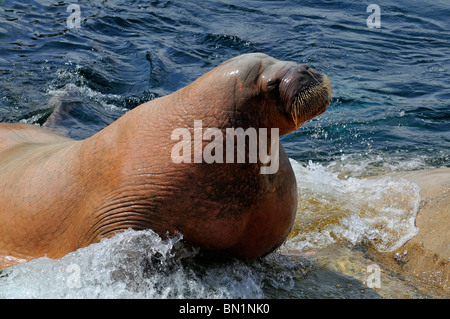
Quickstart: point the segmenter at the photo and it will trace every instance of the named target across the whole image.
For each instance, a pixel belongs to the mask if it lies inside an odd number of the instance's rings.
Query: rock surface
[[[450,169],[445,168],[393,174],[394,178],[403,178],[415,183],[420,187],[420,204],[415,226],[419,227],[419,233],[400,248],[391,253],[380,253],[375,251],[371,251],[371,257],[378,262],[385,264],[388,268],[409,280],[426,289],[437,289],[444,298],[450,297],[450,287],[449,283],[450,271],[450,187]]]

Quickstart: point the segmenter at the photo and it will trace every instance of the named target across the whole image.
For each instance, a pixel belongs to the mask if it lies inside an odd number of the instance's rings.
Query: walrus
[[[274,149],[271,132],[276,128],[276,143],[284,135],[297,129],[307,121],[324,112],[330,102],[331,90],[328,77],[303,64],[278,60],[260,52],[235,57],[222,63],[187,86],[171,94],[147,102],[131,110],[97,133],[83,140],[74,140],[37,125],[13,123],[0,123],[0,256],[11,263],[30,260],[43,256],[58,258],[129,228],[137,230],[151,229],[163,237],[181,233],[186,243],[208,251],[222,252],[238,258],[255,258],[266,255],[281,245],[292,228],[297,208],[297,188],[294,174],[285,151],[281,145]],[[226,128],[267,129],[268,140],[257,140],[268,152],[277,151],[277,171],[270,174],[261,174],[261,168],[266,165],[260,161],[231,162],[226,160],[209,163],[205,161],[173,161],[173,149],[180,142],[172,133],[181,128],[195,135],[194,121],[201,121],[203,132],[212,127],[226,135]],[[212,139],[202,140],[200,145],[204,150]],[[249,159],[250,151],[247,142],[245,159]]]

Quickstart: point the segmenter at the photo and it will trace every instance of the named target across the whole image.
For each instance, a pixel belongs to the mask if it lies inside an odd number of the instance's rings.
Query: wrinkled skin
[[[187,128],[193,133],[194,120],[202,120],[203,129],[210,127],[224,130],[230,127],[279,128],[280,136],[295,130],[306,121],[324,111],[329,102],[327,93],[327,103],[311,106],[306,103],[300,120],[294,121],[289,113],[294,95],[305,87],[323,82],[322,76],[307,67],[291,62],[283,62],[262,54],[247,54],[224,62],[189,85],[167,96],[142,104],[93,136],[79,142],[56,134],[45,128],[24,124],[0,124],[0,268],[43,256],[57,258],[128,228],[139,229],[152,229],[162,236],[181,232],[185,241],[208,250],[223,251],[242,258],[253,258],[266,254],[275,249],[285,240],[293,224],[297,207],[297,193],[295,177],[284,150],[280,144],[279,169],[275,174],[260,174],[261,163],[174,163],[171,159],[171,149],[178,141],[170,139],[175,128]]]

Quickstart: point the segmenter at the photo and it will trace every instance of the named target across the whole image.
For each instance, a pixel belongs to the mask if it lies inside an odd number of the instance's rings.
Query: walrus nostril
[[[315,80],[316,84],[317,84],[321,83],[322,79],[322,75],[318,73],[310,72],[309,71],[309,75]]]
[[[308,70],[311,68],[309,66],[305,64],[301,64],[300,67],[301,68],[306,69],[304,70]]]
[[[300,65],[300,68],[299,66],[298,71],[305,82],[312,82],[313,86],[314,85],[321,83],[322,79],[322,78],[321,74],[316,71],[308,66],[309,65]]]

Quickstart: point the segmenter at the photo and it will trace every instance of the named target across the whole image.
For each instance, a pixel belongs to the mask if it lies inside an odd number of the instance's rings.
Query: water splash
[[[182,243],[182,235],[164,240],[151,230],[135,231],[129,229],[110,238],[68,254],[62,258],[55,260],[44,257],[0,271],[0,298],[155,298],[264,298],[266,287],[287,291],[294,287],[293,279],[300,273],[299,268],[305,269],[309,267],[300,261],[293,261],[289,257],[276,254],[267,257],[262,261],[244,262],[236,259],[218,260],[204,259],[197,249],[189,247]]]
[[[370,243],[380,252],[392,251],[400,247],[419,232],[415,224],[420,200],[419,187],[415,184],[403,179],[395,179],[390,177],[368,178],[363,179],[350,177],[346,179],[341,178],[335,173],[319,164],[311,163],[304,167],[294,160],[290,160],[298,182],[299,204],[295,226],[285,247],[292,249],[309,249],[322,248],[336,242],[347,242],[353,245]]]

